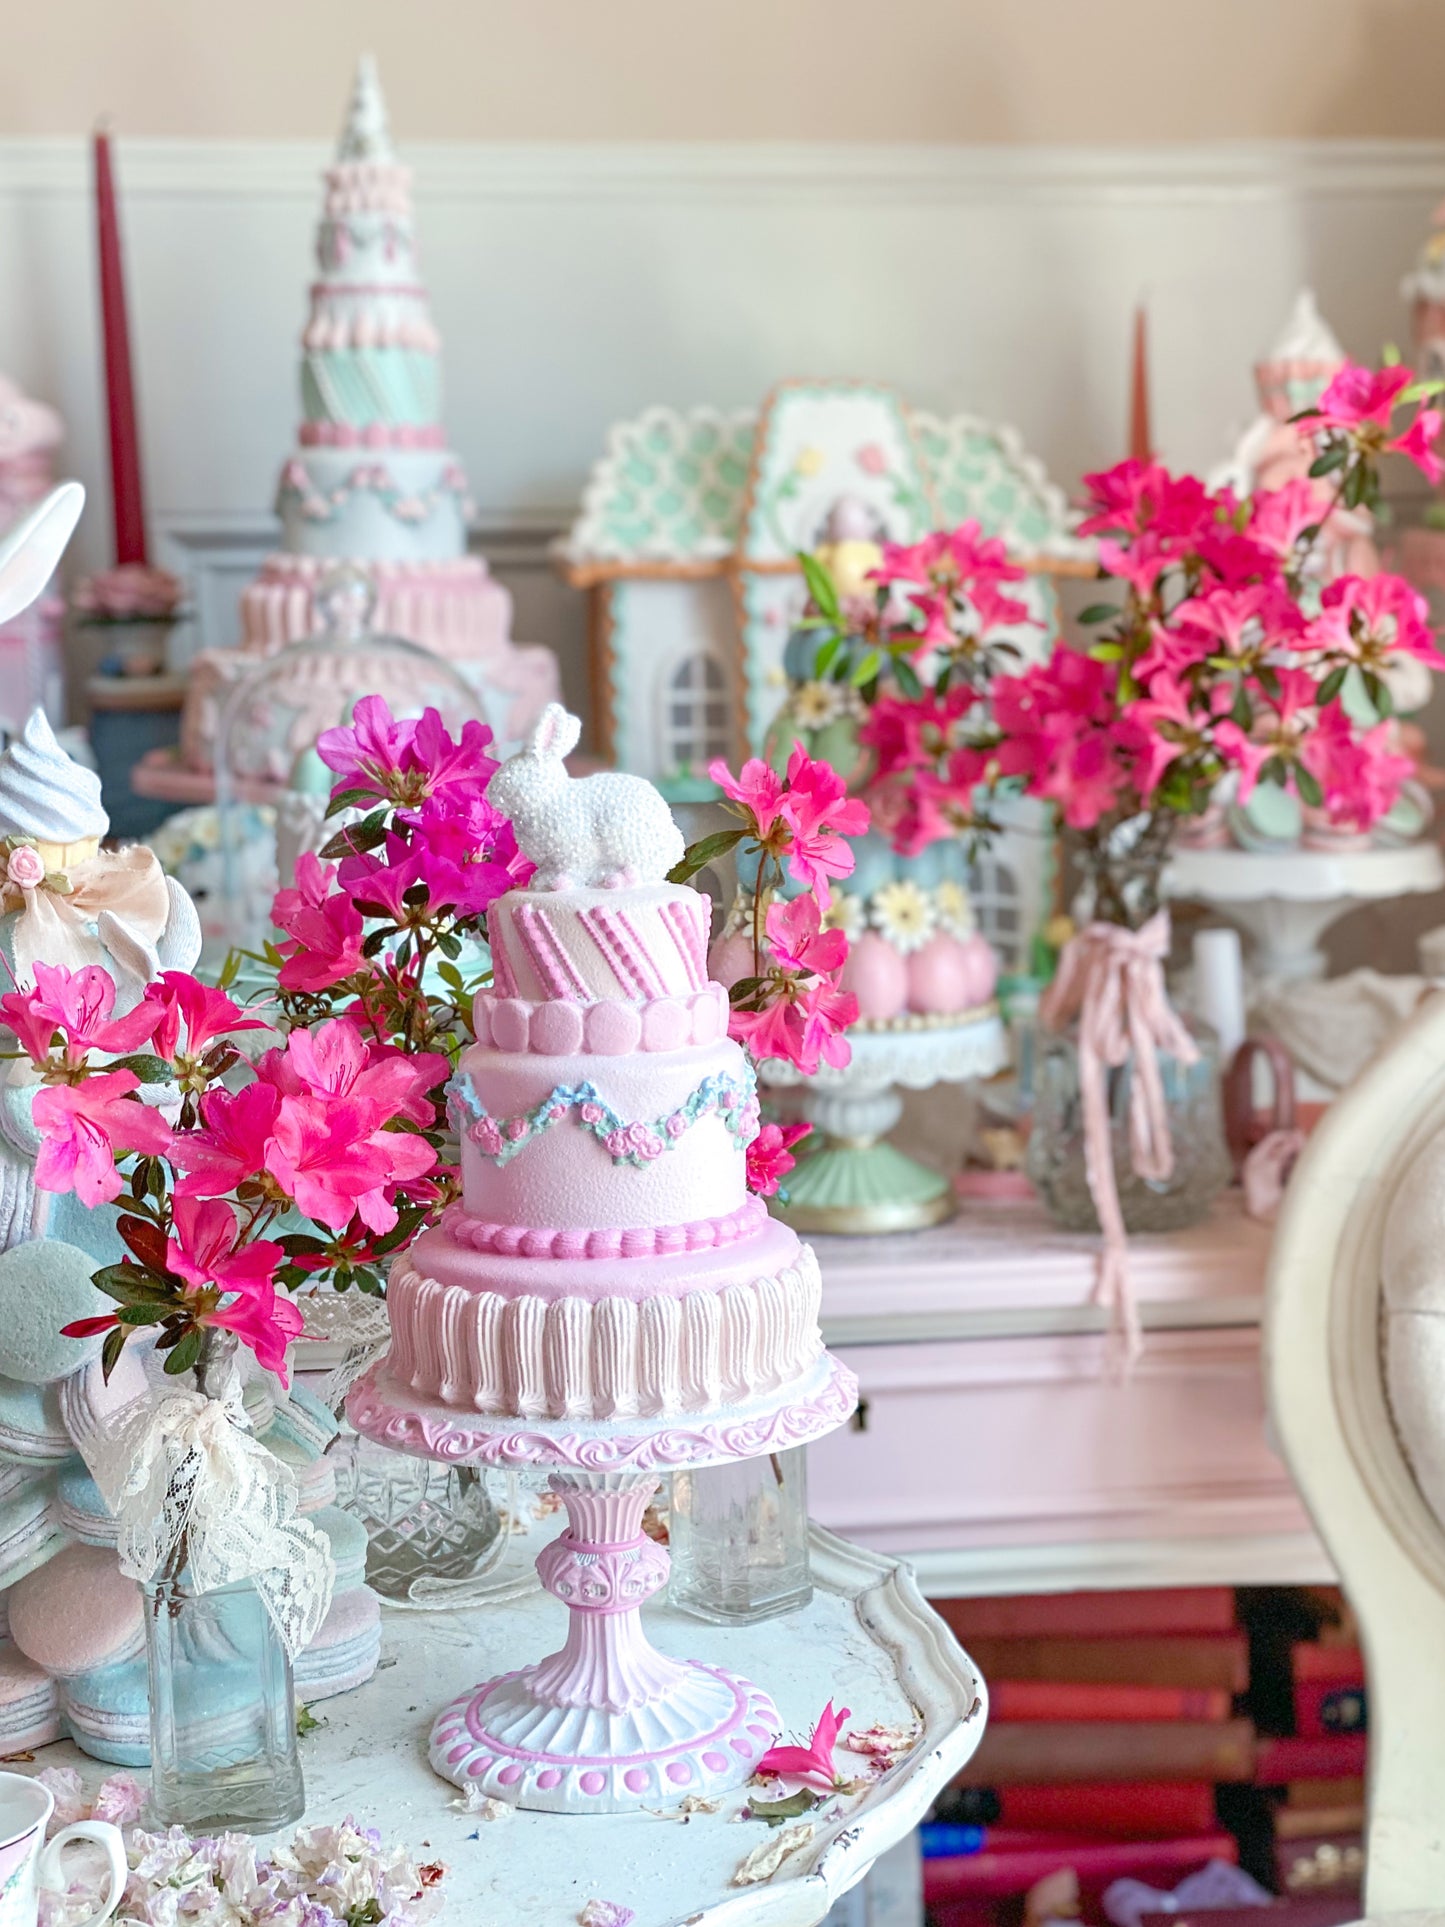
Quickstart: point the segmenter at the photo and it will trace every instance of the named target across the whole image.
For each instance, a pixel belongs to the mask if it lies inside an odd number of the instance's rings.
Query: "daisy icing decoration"
[[[863,935],[867,927],[867,917],[863,900],[852,894],[834,893],[828,908],[823,914],[822,921],[824,929],[837,929],[842,931],[851,945]]]
[[[901,879],[882,885],[872,897],[870,921],[883,937],[902,955],[909,955],[919,950],[927,943],[935,928],[936,912],[933,898],[910,879]]]
[[[801,683],[793,692],[790,701],[793,721],[801,728],[821,728],[837,720],[845,714],[848,706],[845,689],[841,685],[825,681],[815,680]]]
[[[936,886],[933,894],[934,910],[937,927],[947,934],[960,939],[973,935],[976,929],[976,921],[970,896],[966,888],[955,880],[945,880]]]

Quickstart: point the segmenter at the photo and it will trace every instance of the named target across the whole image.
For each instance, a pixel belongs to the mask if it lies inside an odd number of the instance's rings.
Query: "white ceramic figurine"
[[[563,760],[575,747],[580,734],[580,721],[556,703],[547,705],[524,749],[508,760],[490,782],[488,797],[512,819],[519,846],[537,866],[534,889],[611,888],[662,882],[684,853],[684,839],[659,792],[646,779],[610,771],[578,779],[569,776]]]

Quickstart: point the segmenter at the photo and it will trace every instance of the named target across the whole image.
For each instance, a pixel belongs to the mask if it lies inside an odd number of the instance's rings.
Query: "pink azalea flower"
[[[182,1173],[176,1184],[177,1197],[219,1198],[233,1191],[238,1184],[261,1175],[267,1168],[268,1154],[282,1100],[281,1092],[265,1081],[256,1081],[233,1093],[218,1085],[211,1088],[200,1100],[198,1129],[177,1136],[171,1159]]]
[[[837,1784],[839,1777],[834,1761],[834,1755],[844,1723],[851,1717],[851,1711],[846,1707],[835,1713],[831,1700],[820,1715],[807,1746],[781,1745],[769,1748],[758,1762],[756,1773],[770,1777],[782,1775],[812,1780],[831,1791]]]
[[[360,1098],[330,1099],[289,1095],[281,1098],[266,1153],[266,1169],[304,1214],[338,1232],[358,1213],[373,1231],[386,1232],[395,1226],[397,1214],[393,1198],[398,1187],[432,1169],[436,1160],[433,1148],[415,1134],[383,1130],[377,1105]]]
[[[435,1112],[427,1096],[448,1078],[450,1065],[441,1053],[410,1054],[367,1038],[350,1017],[340,1017],[319,1024],[314,1030],[293,1029],[284,1049],[267,1052],[257,1065],[257,1077],[286,1094],[315,1096],[324,1100],[355,1096],[375,1105],[377,1123],[400,1117],[426,1127],[434,1122]]]
[[[49,1192],[73,1192],[91,1209],[117,1198],[123,1187],[116,1161],[128,1154],[165,1155],[171,1150],[172,1133],[159,1113],[132,1096],[140,1081],[130,1071],[113,1071],[87,1077],[76,1085],[47,1085],[33,1096],[32,1116],[43,1140],[35,1168],[35,1184]]]
[[[313,993],[331,988],[363,968],[364,919],[348,897],[332,888],[335,873],[324,868],[314,853],[306,852],[297,861],[294,887],[279,891],[272,905],[273,922],[287,935],[279,948],[284,961],[277,978],[282,989]]]
[[[161,1010],[153,1038],[153,1048],[162,1057],[175,1060],[184,1026],[186,1056],[198,1058],[212,1042],[235,1031],[270,1028],[264,1019],[247,1015],[220,989],[204,984],[187,972],[168,971],[146,988],[145,998]]]
[[[487,753],[493,732],[483,723],[467,720],[458,739],[452,739],[435,707],[428,707],[418,721],[398,721],[380,696],[367,696],[356,702],[351,725],[323,732],[316,745],[322,761],[339,775],[341,788],[366,790],[380,799],[415,809],[428,798],[443,795],[456,800],[483,795],[499,765]]]
[[[1412,370],[1400,365],[1375,370],[1347,361],[1339,369],[1321,395],[1317,406],[1323,427],[1350,430],[1366,425],[1388,428],[1400,394],[1414,379]]]
[[[784,1126],[774,1123],[763,1124],[746,1150],[746,1182],[748,1190],[756,1196],[776,1196],[782,1181],[796,1164],[791,1147],[811,1131],[811,1125],[805,1122],[795,1122]]]
[[[810,896],[799,896],[786,902],[775,902],[769,906],[765,921],[767,941],[774,958],[783,968],[804,975],[837,973],[846,961],[849,945],[843,931],[834,928],[822,933],[820,911],[816,900]]]
[[[1387,444],[1387,451],[1401,454],[1411,461],[1433,486],[1438,484],[1445,473],[1445,466],[1436,452],[1442,420],[1439,410],[1422,407],[1406,431]]]
[[[225,1292],[263,1292],[271,1287],[285,1252],[279,1244],[262,1240],[237,1246],[239,1223],[230,1203],[178,1196],[173,1209],[173,1234],[167,1241],[167,1269],[196,1291],[213,1287]]]
[[[1331,498],[1328,489],[1320,482],[1301,477],[1285,484],[1277,490],[1257,492],[1250,501],[1249,533],[1279,558],[1289,557],[1306,529],[1321,522],[1328,510]]]
[[[56,1031],[63,1033],[65,1063],[72,1066],[83,1064],[92,1050],[119,1056],[136,1050],[150,1039],[160,1019],[160,1012],[143,1001],[123,1017],[111,1018],[117,992],[115,981],[103,967],[91,965],[73,973],[66,966],[37,962],[34,967],[35,983],[32,989],[13,991],[0,998],[0,1011],[36,1066],[44,1066]]]
[[[779,819],[783,796],[783,781],[774,770],[760,758],[750,758],[743,766],[738,776],[734,777],[722,759],[715,759],[708,767],[709,776],[727,796],[748,812],[752,819],[759,840],[766,839]]]
[[[319,736],[316,747],[319,758],[351,787],[365,787],[384,799],[392,794],[391,781],[413,768],[412,750],[418,723],[394,719],[385,700],[377,695],[368,695],[355,702],[351,724],[327,730]]]
[[[300,1308],[276,1292],[273,1285],[266,1291],[242,1294],[203,1317],[202,1323],[233,1331],[253,1353],[262,1367],[278,1376],[283,1386],[289,1385],[286,1357],[287,1346],[302,1333],[304,1321]]]
[[[1397,650],[1421,660],[1435,670],[1444,666],[1425,598],[1400,576],[1384,572],[1368,577],[1341,575],[1326,585],[1321,598],[1321,613],[1305,632],[1303,641],[1325,650],[1358,658],[1367,653],[1378,660],[1382,653]]]
[[[801,743],[796,742],[787,767],[787,790],[782,803],[782,815],[795,832],[785,858],[791,874],[813,891],[824,909],[830,902],[830,879],[849,875],[854,867],[855,855],[844,839],[865,833],[871,820],[867,803],[847,797],[845,782],[827,762],[811,758]]]

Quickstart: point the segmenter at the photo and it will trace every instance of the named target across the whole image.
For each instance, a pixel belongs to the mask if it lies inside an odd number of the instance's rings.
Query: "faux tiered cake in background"
[[[548,649],[511,642],[511,597],[465,545],[471,508],[467,479],[442,426],[440,344],[416,258],[410,170],[396,160],[374,63],[363,56],[335,162],[326,172],[324,209],[317,231],[317,272],[302,340],[300,444],[282,468],[277,500],[284,542],[242,595],[240,651],[207,653],[195,665],[182,728],[182,757],[194,771],[211,768],[219,707],[228,686],[254,662],[322,628],[319,591],[340,564],[361,569],[374,595],[370,627],[405,639],[452,662],[478,692],[501,744],[520,742],[559,687],[556,660]],[[399,714],[409,708],[405,689],[381,690]]]
[[[464,1198],[393,1267],[388,1293],[391,1381],[459,1411],[587,1421],[704,1413],[785,1387],[820,1360],[818,1268],[810,1250],[746,1191],[745,1152],[759,1121],[753,1070],[727,1033],[727,994],[706,975],[710,904],[698,892],[662,881],[683,846],[660,795],[633,777],[569,778],[560,759],[576,740],[577,723],[552,706],[529,749],[503,767],[491,789],[539,870],[529,887],[506,894],[489,912],[495,982],[476,1001],[477,1043],[462,1056],[451,1099],[462,1143]]]

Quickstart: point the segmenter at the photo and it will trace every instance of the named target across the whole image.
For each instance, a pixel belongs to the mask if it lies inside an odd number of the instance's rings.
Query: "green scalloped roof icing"
[[[740,541],[744,497],[757,430],[756,420],[727,423],[709,415],[649,415],[615,428],[611,449],[596,473],[588,507],[585,552],[623,560],[665,556],[681,560],[727,552]],[[976,517],[988,532],[1004,535],[1015,548],[1043,547],[1065,530],[1056,502],[1001,432],[963,417],[940,424],[934,417],[911,417],[914,441],[946,527]]]

